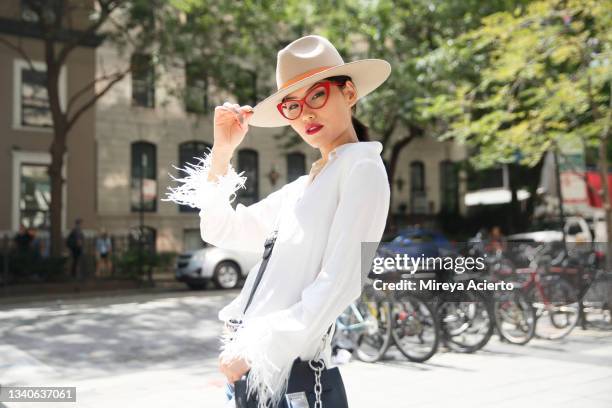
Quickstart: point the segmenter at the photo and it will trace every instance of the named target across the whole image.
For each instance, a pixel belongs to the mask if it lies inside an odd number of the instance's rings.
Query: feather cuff
[[[204,153],[204,157],[200,158],[195,158],[198,163],[186,163],[184,168],[173,167],[187,176],[179,177],[170,176],[173,180],[183,184],[175,188],[168,187],[169,192],[166,193],[166,198],[161,201],[172,201],[178,204],[185,205],[195,208],[203,209],[214,200],[223,200],[231,202],[235,199],[236,191],[240,188],[244,188],[246,176],[242,176],[244,172],[238,174],[230,164],[228,164],[227,174],[217,177],[217,181],[212,182],[208,180],[208,174],[210,170],[212,158],[212,152],[209,148],[209,153]]]
[[[221,348],[226,355],[244,359],[250,367],[247,384],[247,395],[258,395],[258,408],[274,407],[278,405],[286,390],[290,373],[294,359],[285,354],[292,354],[290,350],[279,350],[275,344],[274,356],[265,354],[268,349],[262,344],[270,344],[270,337],[273,332],[267,328],[265,324],[256,324],[246,325],[234,333],[224,333],[221,338],[222,344]],[[288,361],[288,363],[281,364],[272,360],[281,361]]]

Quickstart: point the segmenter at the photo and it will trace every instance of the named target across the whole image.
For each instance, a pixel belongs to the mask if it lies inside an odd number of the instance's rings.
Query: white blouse
[[[312,359],[320,348],[323,336],[330,325],[361,294],[361,242],[381,242],[389,207],[390,191],[387,174],[381,156],[382,144],[377,141],[342,144],[330,152],[327,162],[316,162],[310,174],[300,177],[251,206],[237,205],[235,211],[230,204],[231,195],[246,182],[229,164],[227,174],[214,183],[206,181],[210,160],[208,156],[198,165],[186,169],[188,176],[178,180],[184,184],[168,193],[169,200],[200,208],[201,239],[217,247],[262,253],[265,241],[276,227],[278,235],[266,269],[246,314],[242,313],[252,289],[261,261],[250,270],[244,286],[239,295],[218,313],[220,320],[238,319],[243,321],[243,327],[229,339],[227,335],[222,336],[224,353],[244,358],[250,364],[249,389],[258,392],[262,402],[271,397],[273,406],[282,396],[294,358]],[[332,330],[321,354],[326,364],[330,367]]]

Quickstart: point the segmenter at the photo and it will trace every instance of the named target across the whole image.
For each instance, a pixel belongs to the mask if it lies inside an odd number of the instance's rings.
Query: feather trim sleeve
[[[299,300],[289,307],[258,316],[245,316],[244,324],[223,347],[225,353],[245,359],[250,366],[248,390],[264,397],[258,408],[265,408],[265,399],[269,399],[273,406],[280,401],[286,388],[293,361],[297,356],[312,358],[329,326],[361,293],[362,285],[361,278],[362,242],[380,242],[384,229],[389,206],[390,192],[386,171],[381,161],[364,160],[354,163],[348,175],[342,184],[338,206],[333,218],[319,273],[314,280],[303,289]],[[367,265],[372,259],[366,260]]]
[[[176,187],[168,187],[169,192],[166,193],[166,198],[161,201],[172,201],[181,205],[185,205],[195,208],[204,209],[210,204],[217,200],[221,200],[227,202],[232,202],[235,198],[237,189],[244,188],[246,178],[241,171],[239,175],[230,164],[228,164],[227,173],[217,177],[217,181],[212,182],[208,180],[208,176],[211,166],[212,156],[212,152],[209,148],[209,152],[204,154],[203,158],[195,158],[197,163],[188,163],[182,168],[174,167],[178,172],[179,177],[169,176],[175,181],[182,184]]]
[[[244,359],[250,367],[247,384],[247,396],[258,395],[258,408],[266,408],[278,406],[286,390],[293,360],[297,355],[296,351],[286,344],[278,344],[276,349],[271,356],[270,350],[261,350],[261,344],[272,344],[273,340],[269,337],[274,333],[268,326],[259,321],[254,324],[248,324],[234,333],[225,333],[222,337],[222,349],[224,354]]]

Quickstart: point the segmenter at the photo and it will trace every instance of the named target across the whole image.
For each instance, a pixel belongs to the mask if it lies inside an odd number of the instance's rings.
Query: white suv
[[[186,283],[189,288],[194,289],[201,289],[205,288],[208,281],[212,280],[217,287],[223,289],[228,289],[235,288],[242,279],[246,277],[249,272],[258,262],[261,258],[262,254],[248,252],[227,250],[218,248],[213,246],[208,246],[198,250],[185,252],[177,257],[177,262],[175,276],[177,280]]]

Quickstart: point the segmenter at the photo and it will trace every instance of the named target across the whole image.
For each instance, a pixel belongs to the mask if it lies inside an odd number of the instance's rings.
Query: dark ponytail
[[[359,141],[369,141],[369,135],[367,126],[364,124],[353,115],[352,116],[352,123],[356,133]],[[352,107],[354,108],[357,106],[355,105]]]
[[[368,131],[368,127],[355,117],[356,108],[356,104],[351,107],[352,115],[352,124],[355,130],[357,137],[359,141],[370,141]],[[350,76],[343,75],[339,76],[333,76],[325,79],[344,83],[347,81],[352,80]]]

